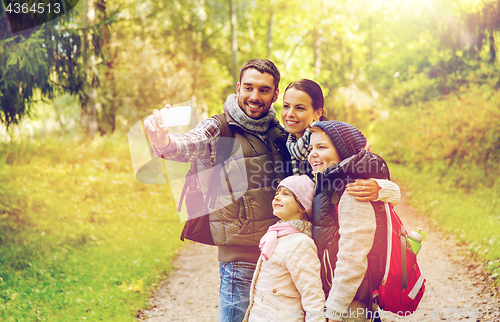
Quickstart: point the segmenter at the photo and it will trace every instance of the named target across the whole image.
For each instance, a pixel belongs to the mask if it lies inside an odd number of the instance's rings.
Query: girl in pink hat
[[[312,204],[314,193],[314,182],[306,175],[288,177],[280,182],[275,196],[272,202],[273,214],[281,219],[278,223],[270,227],[260,242],[261,255],[258,261],[251,285],[250,298],[250,304],[243,321],[293,321],[324,322],[324,296],[320,274],[320,263],[315,244],[312,238],[311,225]]]

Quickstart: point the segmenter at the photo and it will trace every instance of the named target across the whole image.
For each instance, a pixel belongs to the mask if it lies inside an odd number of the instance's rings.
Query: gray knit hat
[[[316,126],[323,130],[328,135],[336,149],[339,157],[343,160],[356,154],[366,145],[367,141],[366,137],[356,128],[348,123],[337,121],[322,121],[314,124],[311,126]]]

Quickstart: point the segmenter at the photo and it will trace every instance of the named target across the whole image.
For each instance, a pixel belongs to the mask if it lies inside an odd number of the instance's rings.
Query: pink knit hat
[[[312,204],[314,196],[314,189],[315,185],[313,181],[306,175],[301,175],[299,176],[290,176],[284,179],[279,183],[278,187],[283,186],[287,188],[292,191],[295,196],[299,201],[301,205],[305,208],[309,217],[311,217],[312,211]]]

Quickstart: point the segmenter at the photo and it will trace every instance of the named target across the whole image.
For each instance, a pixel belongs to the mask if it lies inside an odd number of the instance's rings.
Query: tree
[[[75,94],[83,87],[84,72],[78,58],[79,54],[80,38],[76,30],[66,30],[56,29],[54,24],[47,23],[26,38],[21,34],[15,35],[0,42],[0,105],[1,109],[0,120],[8,126],[19,122],[25,115],[29,115],[32,104],[43,97],[52,98],[56,92],[64,92]]]
[[[235,88],[238,81],[238,66],[237,53],[238,49],[237,32],[237,24],[235,0],[228,0],[229,8],[229,13],[231,28],[231,47],[232,65],[233,85]]]
[[[82,97],[89,97],[84,93],[86,86],[90,83],[94,85],[98,83],[95,77],[89,77],[88,65],[86,64],[91,56],[96,60],[101,60],[103,55],[99,40],[104,27],[110,20],[99,21],[99,24],[78,28],[77,24],[78,20],[79,8],[75,8],[66,15],[54,20],[23,32],[13,33],[6,28],[1,35],[3,40],[0,41],[0,120],[8,126],[19,122],[24,116],[29,115],[34,102],[45,99],[51,99],[55,96],[63,93],[78,94]],[[2,10],[0,20],[5,27],[6,21],[4,8],[0,6]],[[84,37],[89,34],[94,35],[91,46],[87,42],[88,38]]]

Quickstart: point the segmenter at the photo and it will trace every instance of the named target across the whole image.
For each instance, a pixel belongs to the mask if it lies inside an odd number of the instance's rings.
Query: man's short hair
[[[241,82],[244,71],[251,68],[255,69],[261,73],[267,73],[273,76],[275,89],[274,90],[278,89],[279,84],[280,80],[280,73],[278,69],[272,61],[267,59],[254,59],[246,62],[240,69],[239,78],[240,84]]]

